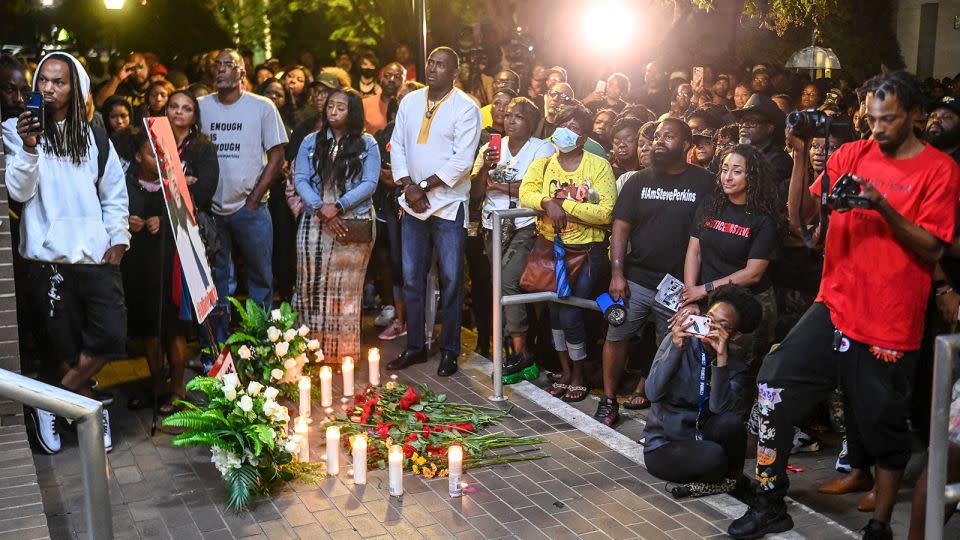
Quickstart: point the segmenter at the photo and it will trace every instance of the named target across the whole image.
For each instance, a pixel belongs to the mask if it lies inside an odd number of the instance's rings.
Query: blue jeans
[[[272,263],[273,241],[273,225],[267,205],[262,203],[255,212],[243,208],[228,216],[214,216],[221,243],[221,248],[214,258],[212,272],[218,295],[218,306],[210,316],[211,323],[215,337],[219,343],[225,342],[228,337],[230,317],[230,305],[227,298],[235,294],[237,285],[235,269],[231,253],[234,247],[238,248],[244,262],[249,297],[262,307],[268,309],[272,308],[273,284]]]
[[[580,361],[586,359],[586,334],[584,316],[582,308],[551,302],[548,307],[555,350],[559,352],[567,351],[572,361]],[[576,278],[571,284],[572,296],[591,299],[596,281],[604,265],[608,264],[608,246],[606,242],[596,242],[588,244],[588,254],[587,259]]]
[[[463,265],[465,246],[464,208],[462,204],[455,220],[451,221],[434,216],[422,221],[408,214],[404,215],[401,221],[403,254],[404,297],[407,309],[407,351],[413,353],[425,351],[425,314],[426,284],[432,252],[436,250],[439,271],[440,305],[439,314],[442,325],[440,337],[440,350],[460,355],[460,332],[464,291]]]

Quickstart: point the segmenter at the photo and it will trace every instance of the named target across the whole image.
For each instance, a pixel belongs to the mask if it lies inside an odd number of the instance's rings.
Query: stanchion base
[[[488,400],[496,402],[501,402],[506,401],[509,399],[504,396],[490,396],[489,395]]]

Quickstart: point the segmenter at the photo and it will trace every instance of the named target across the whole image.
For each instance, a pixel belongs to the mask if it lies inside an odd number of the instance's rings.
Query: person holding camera
[[[793,427],[838,384],[846,396],[846,424],[851,466],[864,469],[876,463],[876,503],[872,518],[864,530],[864,538],[892,538],[890,518],[904,469],[912,451],[908,424],[914,367],[922,338],[924,317],[933,268],[953,238],[957,203],[960,192],[960,169],[947,155],[918,139],[912,130],[924,104],[920,84],[914,75],[901,71],[876,76],[865,83],[867,119],[874,139],[846,143],[827,160],[826,173],[804,194],[810,133],[801,138],[793,128],[788,130],[789,142],[797,151],[791,181],[792,192],[799,193],[804,226],[819,218],[826,235],[823,275],[817,301],[763,363],[758,378],[760,418],[757,458],[757,494],[745,514],[731,523],[727,531],[734,539],[754,538],[791,529],[794,525],[783,501],[789,486],[786,470],[792,444]],[[830,192],[829,208],[821,208],[817,201],[824,188]]]
[[[662,340],[645,385],[646,393],[652,404],[645,428],[644,460],[649,473],[667,482],[721,484],[719,491],[730,492],[743,476],[746,442],[744,423],[746,404],[745,395],[751,379],[745,359],[728,349],[729,342],[744,333],[753,332],[761,321],[762,307],[749,291],[742,286],[729,284],[718,287],[711,294],[705,322],[691,319],[695,312],[689,308],[683,308],[670,319],[670,334]]]
[[[90,78],[78,60],[64,52],[53,52],[40,59],[33,81],[33,90],[42,94],[42,108],[28,110],[19,116],[16,127],[19,137],[4,137],[11,150],[4,176],[10,199],[24,203],[21,222],[20,255],[33,262],[31,290],[36,293],[34,300],[42,313],[49,355],[42,360],[41,373],[45,382],[88,397],[96,396],[90,382],[110,358],[123,356],[126,346],[126,312],[119,265],[130,243],[126,181],[120,161],[105,132],[88,125],[86,107]],[[53,413],[36,408],[30,415],[43,451],[54,455],[61,447]],[[104,443],[108,451],[112,448],[108,410],[103,409]]]

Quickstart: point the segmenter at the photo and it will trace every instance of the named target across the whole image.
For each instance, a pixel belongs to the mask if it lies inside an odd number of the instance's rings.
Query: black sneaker
[[[618,423],[620,419],[619,410],[619,406],[616,400],[608,398],[601,398],[594,416],[595,420],[611,428]]]
[[[786,505],[781,501],[775,503],[762,496],[758,496],[749,507],[745,514],[731,523],[728,528],[728,534],[733,538],[739,540],[750,540],[759,538],[767,534],[789,531],[794,525],[792,519],[786,510]]]
[[[893,540],[892,530],[889,524],[873,519],[870,519],[866,527],[860,530],[863,532],[862,539],[864,540]]]
[[[534,358],[532,355],[514,354],[509,356],[503,361],[502,368],[502,374],[505,376],[514,374],[522,371],[534,363]]]

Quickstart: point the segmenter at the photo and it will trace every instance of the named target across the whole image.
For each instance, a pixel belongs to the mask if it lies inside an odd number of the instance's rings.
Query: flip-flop
[[[565,383],[554,382],[547,390],[550,395],[556,398],[561,398],[565,395],[568,390],[568,385],[564,384]]]
[[[588,390],[585,386],[575,385],[568,385],[566,393],[561,398],[562,401],[572,403],[584,400],[588,394]]]
[[[648,408],[652,405],[649,400],[639,392],[634,392],[624,401],[623,406],[625,409],[632,410],[640,410]]]

